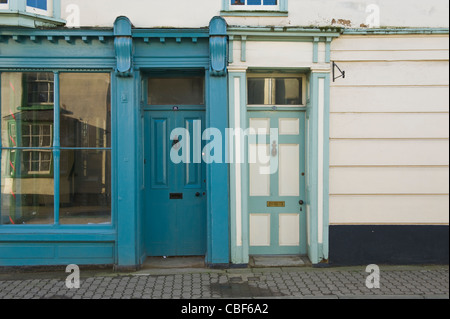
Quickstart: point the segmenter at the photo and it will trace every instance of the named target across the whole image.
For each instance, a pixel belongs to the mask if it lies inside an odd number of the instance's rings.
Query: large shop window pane
[[[61,131],[60,135],[61,147],[89,147],[102,148],[111,146],[111,107],[110,84],[110,75],[102,73],[60,73],[60,101],[61,105],[60,116],[60,123]]]
[[[60,187],[60,224],[66,224],[77,225],[84,224],[111,224],[111,156],[110,151],[90,150],[61,150]]]
[[[148,104],[153,105],[204,105],[204,78],[199,76],[197,77],[189,77],[181,78],[177,77],[171,78],[148,78]]]
[[[31,170],[37,172],[47,169],[50,164],[51,152],[38,152],[31,150],[2,150],[1,174],[1,224],[20,225],[26,224],[33,225],[53,224],[54,220],[54,186],[53,177],[48,174],[44,176],[33,177],[20,175],[20,171],[27,171],[29,174]]]
[[[1,73],[1,106],[2,128],[2,147],[51,147],[53,136],[53,86],[53,73]]]

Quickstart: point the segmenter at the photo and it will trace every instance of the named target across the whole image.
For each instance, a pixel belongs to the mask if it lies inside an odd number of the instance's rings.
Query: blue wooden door
[[[249,232],[250,242],[249,253],[255,255],[266,254],[273,255],[296,254],[306,254],[306,232],[305,165],[305,140],[304,131],[305,116],[304,112],[280,111],[250,111],[248,115],[249,121],[249,127],[259,133],[257,141],[249,142],[248,150],[249,174],[249,199],[248,203],[249,215]],[[270,129],[278,129],[277,138],[270,135]]]
[[[194,128],[200,124],[202,132],[204,128],[204,111],[146,111],[145,116],[145,192],[146,196],[145,201],[144,231],[147,256],[183,256],[206,255],[206,170],[203,162],[194,161]],[[171,131],[176,128],[185,128],[190,137],[189,142],[181,152],[189,152],[189,163],[183,162],[177,164],[172,161],[170,154],[172,148],[178,149],[185,137],[181,135],[177,136],[179,143],[175,139],[171,140]]]

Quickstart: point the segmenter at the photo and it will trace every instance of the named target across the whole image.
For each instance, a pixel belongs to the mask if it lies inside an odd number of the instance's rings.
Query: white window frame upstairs
[[[9,4],[10,0],[7,0],[7,3],[0,3],[0,10],[8,10],[9,8]]]
[[[29,13],[46,16],[52,17],[53,15],[53,0],[47,0],[47,10],[44,10],[29,6],[26,6],[26,11]]]
[[[277,0],[277,5],[265,5],[263,4],[264,0],[261,0],[261,5],[247,5],[247,0],[243,0],[245,1],[245,5],[233,5],[231,4],[231,0],[226,0],[230,3],[228,7],[230,11],[280,11],[280,4],[281,0]]]

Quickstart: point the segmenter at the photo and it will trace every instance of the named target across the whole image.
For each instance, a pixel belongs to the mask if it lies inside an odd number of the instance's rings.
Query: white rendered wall
[[[407,35],[403,36],[343,36],[332,42],[332,58],[346,74],[346,79],[339,79],[331,85],[330,146],[330,224],[449,224],[449,210],[449,103],[448,36],[431,35]]]
[[[332,25],[357,28],[367,24],[368,17],[375,13],[370,5],[376,5],[379,10],[380,27],[448,27],[448,16],[449,4],[448,0],[295,0],[288,0],[289,17],[232,17],[224,15],[229,25],[252,26],[325,26]],[[221,14],[223,0],[128,0],[61,0],[62,19],[72,20],[75,10],[79,11],[79,26],[84,27],[112,27],[114,21],[117,16],[125,15],[130,19],[135,27],[140,28],[170,27],[177,28],[193,28],[206,27],[212,17]]]

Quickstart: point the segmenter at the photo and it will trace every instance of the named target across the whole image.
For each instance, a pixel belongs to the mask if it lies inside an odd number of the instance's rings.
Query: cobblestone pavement
[[[380,266],[380,289],[370,289],[366,287],[366,280],[369,273],[365,272],[365,267],[315,268],[308,267],[294,268],[264,268],[216,270],[212,269],[187,269],[169,270],[160,269],[127,273],[117,273],[104,271],[84,273],[81,269],[80,288],[67,289],[65,279],[68,274],[63,271],[59,273],[33,274],[0,274],[0,299],[168,299],[257,298],[291,299],[296,298],[348,298],[432,298],[449,299],[449,277],[448,266]]]

